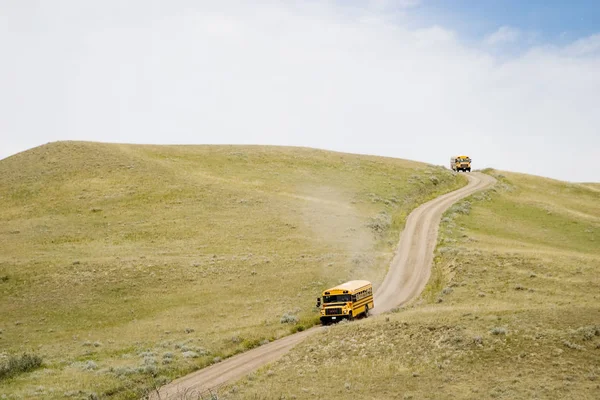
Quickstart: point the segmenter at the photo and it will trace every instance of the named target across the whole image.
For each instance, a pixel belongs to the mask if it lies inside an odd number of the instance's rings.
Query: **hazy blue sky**
[[[526,0],[432,0],[421,2],[421,7],[415,8],[415,12],[422,19],[434,23],[442,23],[462,34],[477,36],[486,34],[502,25],[508,25],[537,36],[540,43],[549,42],[567,43],[567,41],[600,32],[600,7],[597,0]]]
[[[364,0],[297,1],[97,0],[58,0],[52,1],[0,0],[0,158],[55,140],[83,140],[140,143],[222,143],[296,145],[405,158],[446,165],[450,155],[464,152],[473,158],[475,168],[493,167],[576,181],[600,181],[600,1]]]

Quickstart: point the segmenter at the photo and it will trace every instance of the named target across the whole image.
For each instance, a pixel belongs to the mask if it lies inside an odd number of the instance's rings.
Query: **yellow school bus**
[[[453,171],[460,172],[458,171],[470,172],[471,170],[471,161],[472,161],[470,157],[464,155],[461,155],[457,156],[452,156],[451,159],[450,163],[450,167]]]
[[[323,325],[343,319],[353,319],[360,316],[368,316],[370,310],[374,308],[373,290],[371,282],[364,280],[353,280],[323,291],[322,297],[317,298],[317,307],[320,308],[320,320]]]

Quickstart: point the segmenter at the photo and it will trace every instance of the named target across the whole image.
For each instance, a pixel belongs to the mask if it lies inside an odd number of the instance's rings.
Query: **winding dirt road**
[[[433,254],[436,244],[440,220],[444,212],[457,201],[478,191],[486,189],[495,183],[495,179],[491,176],[479,173],[471,173],[466,175],[469,180],[469,184],[463,188],[439,197],[420,206],[411,213],[407,219],[405,228],[401,235],[399,244],[385,279],[375,294],[375,308],[372,314],[380,314],[388,311],[413,299],[421,293],[430,277]]]
[[[380,314],[406,303],[420,294],[429,279],[440,219],[443,213],[455,202],[476,192],[487,188],[494,184],[495,179],[487,175],[478,173],[465,174],[470,181],[467,186],[439,197],[418,207],[407,218],[406,225],[387,275],[375,295],[375,308],[372,314]],[[223,384],[239,379],[262,366],[276,360],[307,337],[322,331],[324,327],[317,327],[283,338],[235,356],[176,380],[164,386],[149,397],[153,399],[194,399],[213,391]]]

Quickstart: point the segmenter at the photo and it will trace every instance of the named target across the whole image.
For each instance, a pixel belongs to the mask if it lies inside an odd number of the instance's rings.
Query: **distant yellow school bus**
[[[469,172],[471,171],[471,161],[472,161],[470,157],[464,155],[461,155],[457,156],[452,156],[451,159],[450,163],[450,167],[453,171],[460,172],[460,171]]]
[[[317,298],[317,307],[320,308],[320,319],[322,324],[326,324],[344,319],[352,319],[361,316],[369,316],[369,311],[374,308],[373,290],[371,282],[364,280],[353,280],[323,291],[322,298]]]

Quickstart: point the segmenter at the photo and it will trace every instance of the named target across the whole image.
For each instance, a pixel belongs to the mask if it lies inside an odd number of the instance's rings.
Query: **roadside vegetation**
[[[476,194],[452,207],[443,217],[433,270],[429,284],[419,299],[394,313],[329,328],[326,333],[309,338],[276,363],[222,390],[220,394],[222,399],[309,399],[331,397],[359,397],[377,399],[485,399],[596,399],[600,396],[600,194],[594,185],[573,184],[532,176],[486,170],[499,181],[491,190]]]
[[[43,357],[43,364],[2,378],[2,394],[9,398],[138,398],[149,388],[290,333],[306,329],[315,323],[314,301],[322,289],[349,279],[367,279],[377,283],[382,281],[407,214],[420,203],[464,185],[467,180],[440,167],[389,158],[362,156],[300,148],[249,146],[154,146],[61,142],[42,146],[0,161],[0,363],[25,352]]]
[[[0,381],[7,379],[26,372],[32,371],[38,368],[42,365],[42,359],[39,355],[24,353],[20,355],[16,355],[4,356],[0,361]]]

